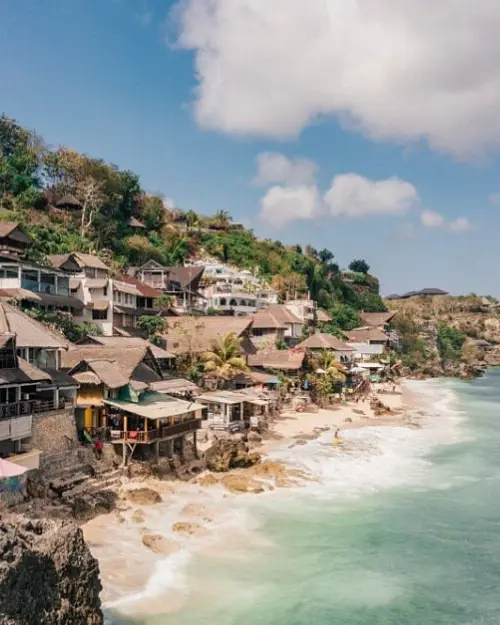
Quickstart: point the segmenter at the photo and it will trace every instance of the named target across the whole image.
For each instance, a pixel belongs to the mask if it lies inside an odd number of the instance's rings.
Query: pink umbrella
[[[12,477],[19,476],[25,473],[29,469],[16,464],[0,458],[0,479],[3,479]]]

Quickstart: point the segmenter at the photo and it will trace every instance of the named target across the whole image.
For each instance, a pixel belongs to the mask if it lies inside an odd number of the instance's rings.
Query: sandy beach
[[[159,588],[156,580],[160,578],[168,589],[168,603],[172,611],[180,609],[186,599],[185,588],[176,586],[176,575],[196,553],[218,558],[246,558],[251,552],[252,541],[260,541],[259,534],[246,527],[243,519],[246,502],[255,497],[275,497],[275,490],[301,487],[318,478],[279,461],[273,457],[276,451],[286,449],[300,457],[302,447],[320,436],[334,436],[334,430],[339,429],[342,442],[342,431],[369,426],[404,426],[407,422],[408,395],[402,385],[393,393],[381,393],[375,396],[391,411],[376,417],[369,400],[344,402],[330,409],[322,409],[315,412],[283,413],[271,423],[269,433],[258,449],[263,458],[262,464],[224,474],[205,474],[188,482],[155,480],[127,481],[121,485],[119,506],[113,513],[101,516],[85,524],[83,530],[90,547],[100,564],[104,603],[130,616],[165,608],[165,591]],[[131,502],[130,492],[140,488],[148,488],[159,494],[159,502]],[[382,390],[380,385],[374,392]]]

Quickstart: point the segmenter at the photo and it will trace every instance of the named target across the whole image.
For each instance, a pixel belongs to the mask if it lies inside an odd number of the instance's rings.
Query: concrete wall
[[[46,453],[55,453],[65,451],[78,445],[77,435],[73,408],[47,413],[38,414],[33,417],[32,428],[32,434],[29,444],[29,448],[39,450]]]

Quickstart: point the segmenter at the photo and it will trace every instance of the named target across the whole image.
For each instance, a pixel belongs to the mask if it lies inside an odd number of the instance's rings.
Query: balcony
[[[110,430],[111,440],[114,443],[132,443],[149,444],[155,441],[162,440],[166,440],[187,433],[193,432],[201,428],[201,419],[190,419],[190,420],[177,424],[147,431],[130,431]]]
[[[69,287],[63,286],[56,287],[55,285],[38,282],[37,281],[23,278],[21,281],[21,287],[32,292],[44,294],[66,296],[70,295]]]
[[[2,417],[0,420],[0,441],[7,440],[20,440],[31,436],[32,428],[32,415],[22,415],[11,418],[9,417]]]
[[[0,421],[15,417],[26,416],[60,410],[65,408],[66,404],[65,398],[57,400],[26,400],[4,404],[0,404]]]

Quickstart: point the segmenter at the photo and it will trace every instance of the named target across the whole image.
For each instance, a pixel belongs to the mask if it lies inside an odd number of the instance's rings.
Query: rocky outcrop
[[[172,530],[174,533],[190,535],[201,536],[205,535],[207,532],[205,528],[201,524],[194,522],[177,522],[172,525]]]
[[[154,534],[144,534],[142,537],[142,543],[148,548],[155,553],[160,554],[166,555],[170,555],[178,551],[180,547],[178,543],[163,536]]]
[[[144,487],[139,489],[128,490],[124,492],[124,497],[129,501],[137,505],[151,505],[159,503],[163,500],[162,499],[159,493],[151,488]]]
[[[97,559],[93,558],[84,541],[82,531],[73,523],[66,521],[30,520],[24,517],[10,517],[1,520],[0,529],[0,625],[103,625],[103,617],[99,595],[101,588]]]
[[[215,443],[206,453],[205,458],[206,466],[210,471],[217,472],[226,472],[232,469],[239,468],[246,468],[255,465],[261,461],[261,457],[259,453],[249,451],[249,447],[244,441],[220,440]]]

